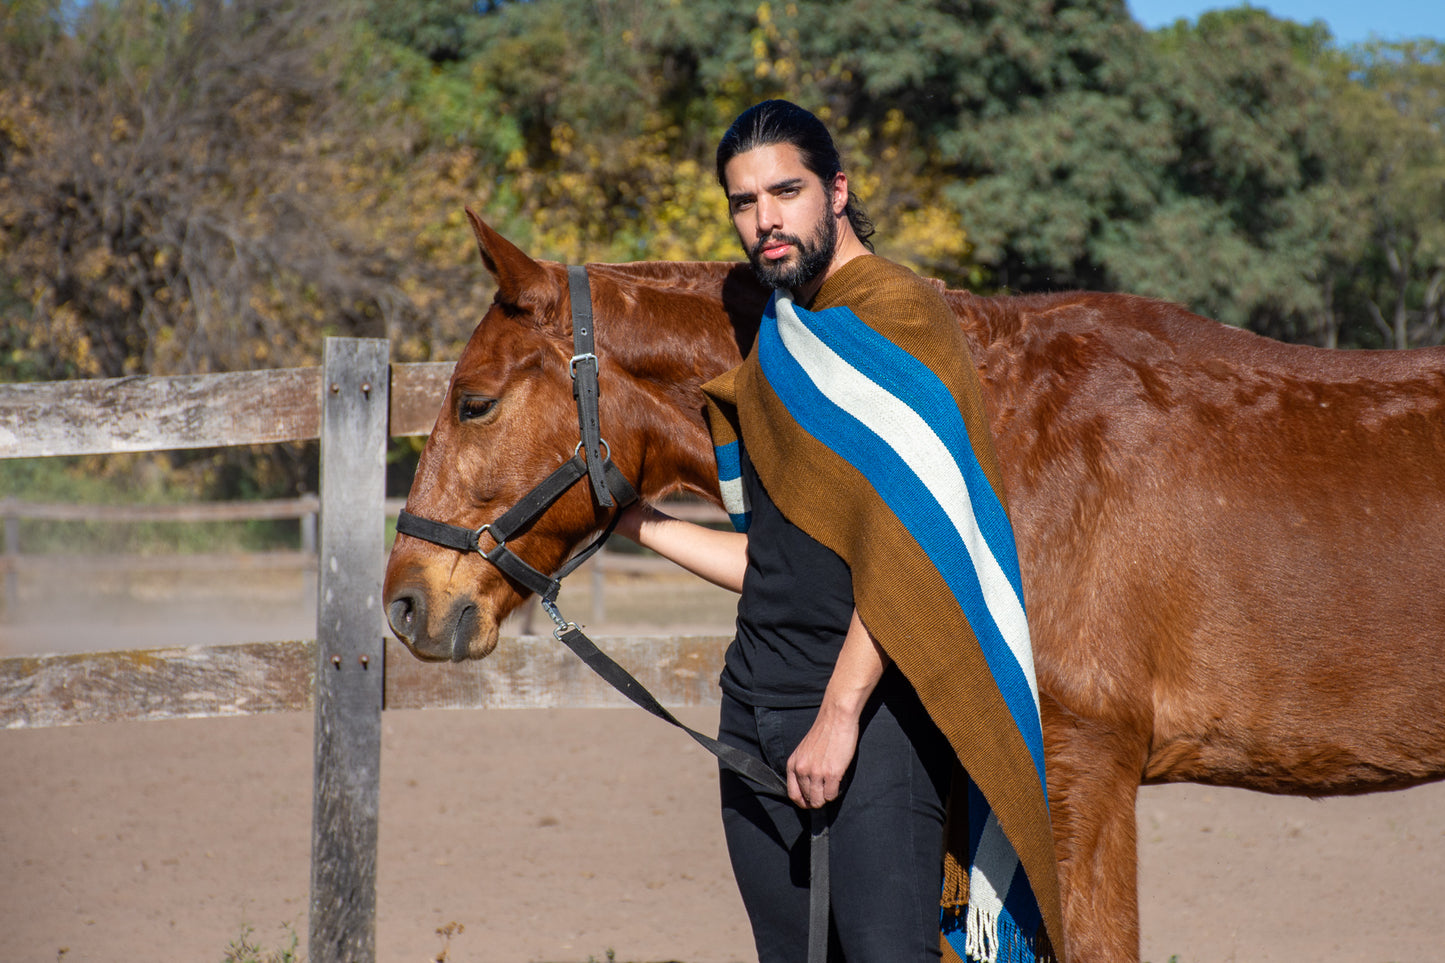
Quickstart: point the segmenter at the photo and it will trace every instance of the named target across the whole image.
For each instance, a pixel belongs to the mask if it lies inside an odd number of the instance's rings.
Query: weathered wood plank
[[[295,368],[189,376],[150,377],[0,384],[0,458],[128,452],[265,443],[311,439],[319,437],[321,373],[319,368]],[[390,419],[392,435],[427,435],[434,425],[454,366],[453,362],[391,365]]]
[[[319,437],[321,369],[302,368],[172,377],[146,377],[0,385],[0,458],[132,452],[282,442]]]
[[[246,715],[313,709],[314,640],[301,640],[24,657],[0,658],[0,728],[44,728],[111,722]],[[553,707],[576,708],[631,707],[631,703],[603,682],[552,637],[504,637],[488,659],[459,665],[423,663],[393,639],[386,639],[384,684],[386,709],[476,708],[503,709]],[[716,705],[726,637],[597,637],[597,644],[636,675],[666,706]]]
[[[501,639],[492,654],[482,661],[462,663],[425,663],[412,656],[397,640],[386,640],[386,709],[449,708],[588,708],[632,705],[561,644],[549,635]],[[718,678],[723,668],[723,653],[730,639],[724,637],[698,636],[694,637],[597,637],[595,642],[668,706],[716,705],[719,701]]]
[[[309,958],[315,963],[369,963],[375,959],[376,851],[379,826],[379,777],[384,658],[377,627],[383,578],[385,469],[389,409],[388,342],[381,340],[331,338],[326,341],[321,444],[321,522],[314,717],[315,772],[312,841]]]
[[[125,721],[248,715],[306,709],[311,705],[315,648],[312,641],[291,641],[7,658],[0,661],[0,729],[56,727]]]
[[[427,363],[393,364],[391,368],[391,382],[389,431],[392,436],[429,434],[434,426],[443,403],[455,364],[451,362]]]

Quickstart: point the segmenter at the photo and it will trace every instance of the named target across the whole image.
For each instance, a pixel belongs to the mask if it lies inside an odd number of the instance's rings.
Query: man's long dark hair
[[[725,192],[728,188],[725,175],[726,164],[737,155],[761,147],[777,144],[789,144],[798,149],[805,166],[821,180],[826,187],[832,184],[834,176],[842,170],[840,155],[827,128],[814,114],[788,101],[774,99],[761,102],[746,110],[734,121],[719,143],[716,157],[717,179]],[[876,228],[850,189],[845,212],[856,235],[871,252],[874,248],[870,239]]]

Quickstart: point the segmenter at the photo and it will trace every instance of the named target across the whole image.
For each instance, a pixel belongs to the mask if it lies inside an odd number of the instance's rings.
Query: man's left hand
[[[810,730],[788,760],[786,772],[789,797],[795,805],[807,809],[821,808],[840,794],[842,781],[856,753],[859,731],[858,715],[845,711],[832,710],[825,704]]]

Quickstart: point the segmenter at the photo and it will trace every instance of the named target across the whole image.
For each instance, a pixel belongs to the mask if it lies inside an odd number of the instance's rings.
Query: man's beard
[[[831,262],[836,248],[837,226],[830,210],[825,210],[807,243],[796,236],[773,232],[760,238],[747,252],[752,268],[761,282],[771,288],[793,290],[806,285],[822,274]],[[763,248],[766,243],[782,241],[793,246],[794,251],[789,257],[777,262],[764,259]]]

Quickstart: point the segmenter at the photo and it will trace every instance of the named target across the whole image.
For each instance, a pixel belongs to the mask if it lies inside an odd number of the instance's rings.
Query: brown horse
[[[1276,343],[1193,315],[1178,306],[1131,296],[1087,293],[991,298],[950,291],[983,382],[1017,537],[1038,674],[1069,959],[1078,963],[1138,959],[1135,797],[1139,784],[1190,781],[1290,794],[1327,795],[1399,788],[1445,777],[1445,348],[1397,352],[1340,352]],[[481,253],[500,290],[457,364],[447,399],[421,460],[407,508],[417,515],[470,527],[488,523],[573,453],[578,438],[567,364],[572,354],[566,275],[562,266],[532,260],[471,215]],[[602,389],[601,425],[615,461],[648,500],[680,489],[718,498],[699,385],[741,360],[766,297],[745,265],[643,263],[590,266]],[[480,558],[401,536],[388,564],[384,599],[394,631],[420,658],[485,657],[496,644],[499,622],[523,600],[523,591]],[[608,519],[583,482],[510,545],[536,567],[548,572]]]

